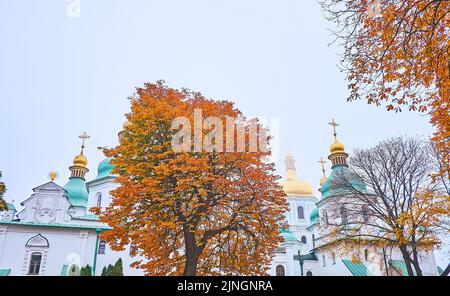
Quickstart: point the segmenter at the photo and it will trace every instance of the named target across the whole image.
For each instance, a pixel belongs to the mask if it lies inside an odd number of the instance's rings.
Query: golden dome
[[[280,182],[281,186],[282,186],[284,191],[287,195],[306,196],[313,196],[313,189],[311,185],[307,182],[300,179],[297,175],[295,167],[295,161],[292,155],[288,154],[285,161],[286,165],[286,175],[283,181]]]
[[[322,186],[327,179],[327,177],[325,176],[321,178],[320,181],[320,187],[322,187]]]
[[[345,152],[345,148],[344,144],[343,144],[336,139],[335,140],[330,146],[330,153],[334,153]]]
[[[74,166],[87,167],[88,162],[86,157],[85,157],[83,153],[81,153],[81,154],[75,157],[73,161],[73,164]]]

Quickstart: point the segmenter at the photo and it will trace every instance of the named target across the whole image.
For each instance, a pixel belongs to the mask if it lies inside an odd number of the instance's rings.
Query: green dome
[[[287,229],[285,230],[279,230],[279,232],[283,238],[285,242],[287,242],[298,241],[294,234],[289,230]]]
[[[78,207],[87,207],[88,199],[88,191],[85,182],[85,180],[77,177],[71,177],[68,183],[63,187],[65,188],[67,192],[67,196],[72,205]]]
[[[111,176],[111,172],[112,170],[115,166],[110,163],[110,161],[113,159],[111,158],[107,158],[100,162],[100,163],[98,167],[98,174],[96,178],[96,179],[100,179],[106,177]]]
[[[319,212],[317,207],[314,207],[314,208],[310,215],[310,219],[311,225],[315,224],[319,222]]]
[[[322,199],[330,196],[351,194],[352,193],[350,189],[342,188],[338,188],[333,184],[333,180],[337,178],[346,178],[354,189],[360,192],[368,193],[365,184],[360,181],[357,177],[352,174],[346,165],[335,165],[331,174],[322,185],[321,189]]]

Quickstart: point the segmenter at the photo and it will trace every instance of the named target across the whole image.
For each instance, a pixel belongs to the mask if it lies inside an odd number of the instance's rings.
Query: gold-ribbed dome
[[[297,175],[295,167],[295,161],[292,155],[288,154],[285,161],[286,167],[286,175],[284,179],[280,183],[283,188],[284,192],[288,195],[305,196],[313,196],[313,189],[311,185],[307,182],[300,179]]]
[[[332,153],[345,152],[345,148],[344,144],[343,144],[336,139],[335,140],[330,146],[330,153]]]
[[[83,153],[81,153],[81,154],[75,157],[73,161],[73,165],[76,166],[83,167],[87,167],[88,162],[86,157],[85,157]]]

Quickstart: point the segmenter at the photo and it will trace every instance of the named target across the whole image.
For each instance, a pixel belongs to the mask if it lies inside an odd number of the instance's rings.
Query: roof
[[[403,276],[408,276],[408,272],[407,270],[406,263],[402,260],[389,260],[389,263],[394,270],[395,270]],[[413,269],[413,274],[416,275],[416,273]]]
[[[85,181],[84,179],[76,177],[71,177],[68,182],[64,187],[67,191],[67,196],[69,200],[73,206],[83,207],[87,207],[88,199],[88,192]]]
[[[8,276],[10,273],[11,269],[0,269],[0,276]]]
[[[354,190],[368,194],[370,194],[367,190],[365,184],[358,179],[358,177],[353,174],[346,165],[335,165],[330,176],[326,179],[321,188],[322,199],[331,196],[336,196],[352,194]],[[341,187],[339,183],[346,184],[350,184],[352,188],[345,186],[348,188]]]
[[[309,253],[304,255],[302,255],[302,257],[304,260],[316,261],[318,260],[314,252]]]
[[[439,266],[437,266],[438,275],[443,275],[441,274],[445,271]]]
[[[93,182],[94,182],[108,178],[115,178],[119,176],[111,173],[115,166],[116,165],[111,164],[111,162],[112,158],[107,158],[103,160],[102,160],[99,165],[98,168],[98,173],[96,178],[86,183],[88,183],[89,184]]]
[[[9,221],[11,222],[4,221],[0,221],[0,225],[12,225],[38,227],[44,227],[65,228],[86,229],[92,229],[94,230],[99,229],[104,230],[108,230],[112,229],[112,228],[108,226],[96,225],[87,225],[67,224],[62,224],[56,223],[52,224],[36,223],[32,223],[16,221]]]
[[[342,261],[352,274],[354,276],[373,276],[373,275],[362,262],[353,262],[350,260],[343,259]]]

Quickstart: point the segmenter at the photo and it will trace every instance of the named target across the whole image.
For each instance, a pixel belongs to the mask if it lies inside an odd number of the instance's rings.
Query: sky
[[[427,136],[433,132],[426,116],[411,112],[395,114],[362,102],[347,102],[348,91],[344,73],[338,70],[340,47],[329,44],[332,39],[330,27],[316,1],[281,0],[274,1],[260,0],[245,1],[225,0],[156,1],[142,0],[0,0],[0,166],[7,189],[6,200],[18,204],[29,197],[33,188],[49,181],[48,172],[59,172],[58,184],[65,185],[70,175],[68,168],[80,150],[79,135],[86,130],[91,137],[87,143],[85,153],[89,161],[88,180],[95,178],[98,164],[104,157],[96,147],[104,146],[112,147],[117,144],[117,134],[123,125],[125,113],[129,111],[128,97],[146,82],[153,82],[162,79],[173,88],[185,87],[201,92],[209,98],[232,100],[245,115],[279,118],[278,138],[280,155],[276,161],[278,175],[284,172],[283,158],[287,150],[295,155],[299,177],[311,183],[316,190],[321,176],[320,157],[327,158],[333,138],[329,122],[334,117],[339,124],[338,137],[349,153],[356,148],[370,147],[387,138],[400,135]]]

